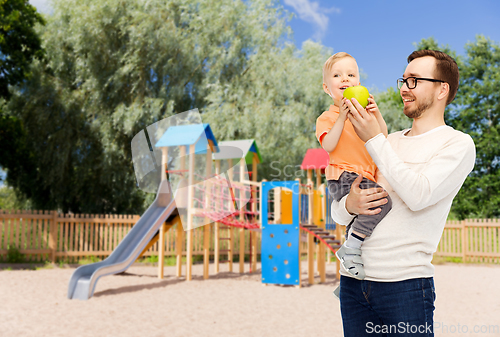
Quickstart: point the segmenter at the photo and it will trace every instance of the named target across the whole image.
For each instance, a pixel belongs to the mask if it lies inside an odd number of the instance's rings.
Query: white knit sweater
[[[408,130],[393,133],[386,138],[381,134],[369,140],[365,145],[383,177],[377,177],[379,183],[384,186],[392,199],[392,209],[377,226],[370,237],[366,238],[362,246],[362,257],[367,280],[389,282],[424,277],[432,277],[435,269],[431,263],[433,253],[437,249],[452,202],[466,178],[473,168],[475,160],[475,146],[471,137],[448,126],[440,126],[424,134],[412,137],[404,136]],[[345,197],[339,202],[332,202],[332,217],[338,224],[347,225],[353,217],[345,210]],[[349,276],[345,271],[341,270],[342,275]]]

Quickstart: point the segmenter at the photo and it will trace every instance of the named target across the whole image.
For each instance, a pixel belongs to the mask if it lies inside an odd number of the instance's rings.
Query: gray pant
[[[357,215],[346,228],[346,233],[349,233],[351,229],[368,237],[371,235],[375,227],[392,208],[392,199],[387,195],[388,202],[384,205],[373,208],[373,209],[380,208],[383,210],[376,215]],[[354,181],[358,176],[358,174],[350,172],[344,171],[341,175],[338,180],[328,180],[328,187],[330,195],[337,201],[339,201],[350,192],[351,186]],[[364,177],[360,184],[360,189],[378,188],[382,188],[380,185]]]

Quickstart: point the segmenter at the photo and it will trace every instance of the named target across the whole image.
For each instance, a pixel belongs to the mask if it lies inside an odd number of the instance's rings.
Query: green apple
[[[368,104],[369,93],[368,90],[364,86],[358,85],[359,86],[354,86],[346,88],[343,93],[343,96],[348,99],[350,100],[354,97],[364,109]]]

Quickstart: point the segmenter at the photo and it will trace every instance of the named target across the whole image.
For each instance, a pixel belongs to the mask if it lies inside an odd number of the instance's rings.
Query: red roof
[[[327,152],[322,148],[318,148],[314,149],[308,149],[301,165],[301,169],[305,170],[310,169],[324,169],[328,166],[329,160],[329,156]]]

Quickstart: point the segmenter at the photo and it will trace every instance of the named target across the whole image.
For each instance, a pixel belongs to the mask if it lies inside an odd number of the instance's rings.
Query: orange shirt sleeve
[[[322,145],[322,141],[324,137],[330,130],[333,126],[338,117],[338,114],[330,111],[326,111],[316,119],[316,136],[320,144]]]

